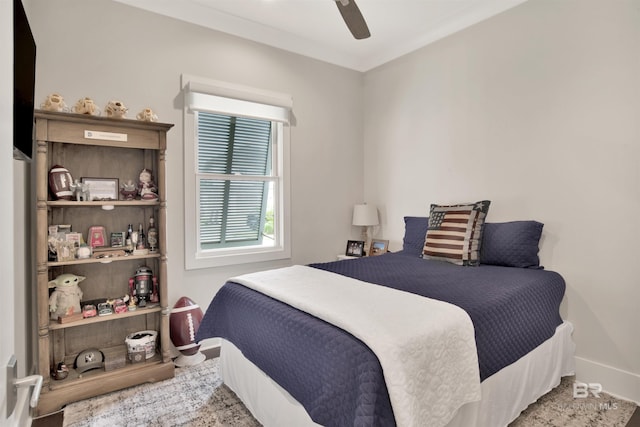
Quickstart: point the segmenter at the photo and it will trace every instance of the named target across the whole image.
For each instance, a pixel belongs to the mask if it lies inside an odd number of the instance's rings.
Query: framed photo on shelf
[[[381,255],[388,252],[388,250],[389,240],[382,240],[372,239],[369,251],[369,256],[374,256]]]
[[[104,226],[93,226],[89,228],[88,235],[88,242],[89,246],[93,248],[106,246],[106,232]]]
[[[65,234],[65,240],[69,242],[73,242],[76,247],[79,247],[82,242],[83,244],[83,241],[82,234],[77,232],[70,232]]]
[[[104,178],[82,177],[81,182],[89,185],[89,198],[91,201],[100,200],[112,200],[117,201],[119,196],[119,182],[118,178]]]
[[[364,256],[364,249],[365,241],[349,240],[348,239],[345,255],[350,256],[356,257],[360,257]]]
[[[58,240],[56,244],[57,261],[60,262],[74,261],[76,253],[76,247],[74,241]]]
[[[111,247],[118,247],[116,248],[124,247],[125,242],[126,234],[125,232],[112,232],[110,237],[111,237],[110,241],[111,245]]]

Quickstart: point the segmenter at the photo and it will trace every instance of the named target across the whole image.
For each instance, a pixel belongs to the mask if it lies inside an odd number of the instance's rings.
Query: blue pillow
[[[544,268],[539,265],[539,242],[542,232],[543,224],[536,221],[512,221],[514,222],[496,223],[485,223],[480,256],[480,263],[502,266],[526,268]]]
[[[539,265],[539,242],[542,232],[543,224],[536,221],[515,221],[502,223],[485,223],[480,256],[480,263],[504,266],[526,268],[544,268]],[[403,251],[411,255],[421,256],[428,226],[428,217],[421,217],[405,216],[404,220],[405,224],[405,232],[403,240]]]
[[[404,217],[405,227],[405,232],[403,240],[403,251],[409,254],[414,254],[417,256],[421,256],[425,241],[428,225],[428,217],[417,217],[407,216]]]

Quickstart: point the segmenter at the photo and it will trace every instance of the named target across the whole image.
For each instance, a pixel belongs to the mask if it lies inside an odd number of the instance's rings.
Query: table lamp
[[[365,242],[365,251],[370,247],[370,240],[371,236],[370,229],[371,227],[379,224],[377,208],[373,205],[369,205],[365,204],[358,204],[354,206],[352,224],[355,226],[361,226],[363,239]]]

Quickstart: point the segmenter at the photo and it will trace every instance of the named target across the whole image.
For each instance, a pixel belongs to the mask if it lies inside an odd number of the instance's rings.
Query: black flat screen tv
[[[13,46],[14,50],[13,61],[13,84],[14,88],[13,109],[13,136],[14,158],[31,160],[33,149],[34,99],[36,62],[36,44],[21,0],[13,0]]]

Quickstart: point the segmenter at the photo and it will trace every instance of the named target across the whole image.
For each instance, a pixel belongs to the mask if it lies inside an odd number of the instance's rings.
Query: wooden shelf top
[[[123,206],[131,206],[135,207],[146,206],[157,206],[161,203],[157,200],[153,201],[138,200],[122,201],[80,201],[58,200],[53,201],[47,201],[47,205],[53,207],[90,207],[101,208],[104,206],[112,206],[116,207]]]
[[[72,322],[61,324],[53,320],[49,322],[49,330],[55,330],[87,325],[97,323],[117,320],[131,317],[140,316],[161,311],[160,305],[149,308],[138,308],[134,311],[130,311],[118,314],[114,313],[109,315],[92,317],[92,318],[83,319]]]
[[[133,260],[146,259],[157,258],[161,257],[161,253],[157,252],[144,255],[131,255],[121,256],[106,258],[97,258],[75,259],[71,261],[51,261],[47,262],[47,267],[53,267],[69,265],[92,264],[109,264],[113,262],[129,261]]]

